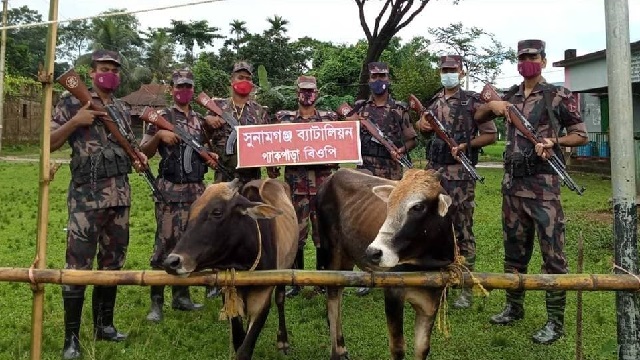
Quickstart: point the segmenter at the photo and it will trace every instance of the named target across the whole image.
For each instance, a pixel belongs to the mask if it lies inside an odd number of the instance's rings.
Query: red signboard
[[[238,168],[262,167],[288,165],[351,163],[361,164],[362,160],[360,144],[360,123],[356,121],[337,121],[335,122],[293,123],[236,126],[237,144]]]

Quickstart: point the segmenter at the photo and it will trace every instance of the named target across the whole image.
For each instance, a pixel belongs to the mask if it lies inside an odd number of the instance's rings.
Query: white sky
[[[546,40],[548,65],[543,74],[549,82],[560,82],[564,80],[563,68],[552,68],[551,63],[562,60],[565,49],[576,48],[579,56],[606,48],[604,0],[461,0],[458,5],[452,5],[452,0],[431,0],[422,13],[397,35],[406,40],[418,35],[429,37],[427,29],[431,27],[447,26],[451,23],[462,22],[467,27],[476,26],[494,34],[504,45],[516,48],[519,39],[536,38]],[[230,21],[237,19],[246,21],[249,32],[260,32],[269,26],[265,18],[278,15],[289,21],[287,35],[293,39],[305,36],[336,43],[353,43],[365,37],[359,22],[357,7],[354,0],[225,0],[217,2],[191,6],[182,8],[137,14],[143,28],[168,26],[171,19],[188,21],[193,20],[207,20],[211,26],[220,27],[222,35],[227,35]],[[59,0],[59,19],[69,19],[97,14],[110,8],[123,8],[135,10],[172,5],[180,2],[173,0],[111,0],[107,2],[87,0]],[[630,38],[632,42],[640,40],[640,0],[628,0],[629,6]],[[498,87],[507,87],[521,80],[515,65],[507,63],[502,68],[503,72],[497,81]],[[42,13],[44,19],[48,17],[49,0],[9,0],[9,7],[19,7],[25,5]],[[383,2],[381,0],[369,0],[366,5],[370,24]]]

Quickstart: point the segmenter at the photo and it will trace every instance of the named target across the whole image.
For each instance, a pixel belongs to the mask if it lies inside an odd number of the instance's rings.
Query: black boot
[[[299,248],[296,257],[294,264],[294,269],[304,270],[304,248]],[[294,285],[287,290],[286,295],[288,297],[293,297],[298,296],[302,289],[300,285]]]
[[[63,290],[64,318],[65,332],[63,350],[63,359],[76,359],[81,357],[81,351],[79,339],[81,321],[85,287],[83,286],[78,286],[73,290]]]
[[[127,338],[127,335],[118,332],[113,323],[115,302],[117,293],[117,286],[94,286],[93,295],[93,304],[94,335],[96,340],[114,341],[118,342],[123,341]]]
[[[150,286],[150,298],[151,302],[150,311],[146,318],[148,321],[159,322],[162,320],[163,316],[164,294],[164,286]]]
[[[172,286],[172,295],[173,299],[172,304],[172,308],[177,310],[188,311],[198,310],[204,307],[202,304],[193,303],[190,297],[189,286]]]
[[[502,312],[498,314],[494,315],[490,318],[490,323],[494,324],[503,325],[507,325],[511,324],[516,321],[523,319],[524,315],[524,309],[523,305],[524,301],[524,291],[507,291],[507,300],[506,305]]]
[[[546,304],[548,316],[548,320],[546,324],[531,337],[535,343],[547,345],[547,344],[551,344],[559,339],[564,335],[564,331],[563,327],[564,323],[564,311],[566,303],[566,291],[546,291]]]
[[[472,289],[468,288],[463,288],[460,294],[456,299],[453,304],[453,307],[457,309],[465,309],[471,307],[473,299],[473,296]]]

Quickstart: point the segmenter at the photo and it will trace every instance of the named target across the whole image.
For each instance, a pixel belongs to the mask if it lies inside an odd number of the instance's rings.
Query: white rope
[[[0,25],[0,30],[6,29],[10,29],[27,28],[34,27],[56,23],[62,23],[80,20],[84,20],[96,18],[100,18],[132,14],[156,11],[190,6],[208,3],[218,2],[223,0],[202,0],[176,5],[172,5],[160,7],[138,10],[117,12],[104,14],[100,14],[86,17],[74,18],[73,19],[57,20],[51,21],[51,20],[34,23],[23,24],[6,26],[2,27]]]

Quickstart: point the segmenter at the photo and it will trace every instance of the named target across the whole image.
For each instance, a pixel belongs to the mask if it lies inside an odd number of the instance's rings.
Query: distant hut
[[[140,117],[144,108],[148,106],[152,107],[156,109],[161,109],[168,106],[167,96],[171,88],[169,85],[153,83],[151,84],[144,84],[136,91],[129,94],[121,99],[131,106],[132,124],[132,128],[137,138],[141,139],[143,132],[143,123]]]

